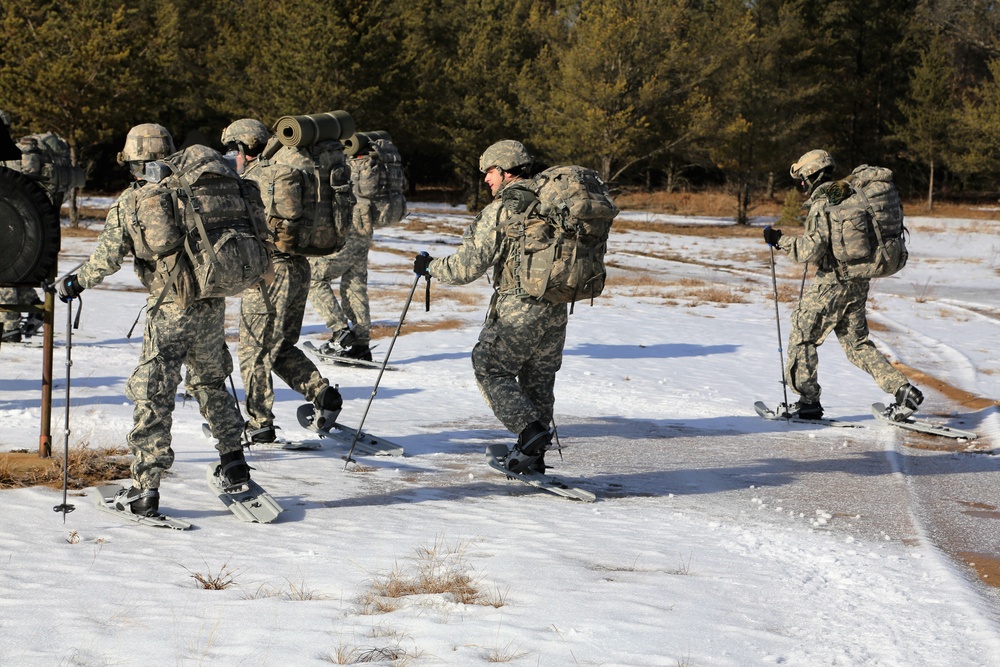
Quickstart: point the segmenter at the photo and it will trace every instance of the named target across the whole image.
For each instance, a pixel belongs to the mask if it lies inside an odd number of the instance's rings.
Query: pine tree
[[[895,125],[896,135],[905,145],[908,154],[928,165],[929,169],[927,200],[928,209],[932,209],[936,167],[952,149],[952,128],[957,118],[954,89],[956,74],[946,42],[940,35],[935,35],[922,53],[919,65],[914,69],[911,77],[909,98],[899,105],[904,121]]]
[[[0,98],[18,120],[17,125],[33,132],[53,131],[65,139],[70,146],[72,165],[82,164],[83,153],[100,142],[108,140],[147,106],[143,94],[152,83],[142,80],[142,23],[126,5],[112,0],[85,0],[69,3],[28,0],[5,0],[0,9]],[[76,191],[70,194],[71,224],[77,225]]]

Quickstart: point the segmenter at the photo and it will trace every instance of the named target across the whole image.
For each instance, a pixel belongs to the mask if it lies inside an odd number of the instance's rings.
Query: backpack
[[[217,151],[202,145],[193,145],[162,160],[146,164],[147,183],[134,190],[125,223],[126,230],[133,242],[134,253],[137,258],[155,266],[152,287],[160,289],[159,297],[150,312],[151,318],[173,287],[176,302],[186,307],[196,300],[237,295],[249,287],[260,284],[269,267],[270,255],[265,241],[266,235],[259,192],[253,184],[244,182]]]
[[[354,154],[349,160],[350,170],[354,193],[357,198],[370,200],[375,210],[373,227],[377,229],[397,223],[404,218],[407,212],[405,194],[407,185],[400,154],[386,132],[374,133],[357,133],[352,137],[349,146]]]
[[[832,251],[835,259],[837,276],[846,281],[886,277],[895,274],[905,266],[908,256],[905,245],[903,208],[889,169],[862,165],[854,170],[850,176],[840,183],[845,187],[847,198],[827,208],[830,223]]]
[[[72,189],[82,187],[85,182],[85,173],[82,167],[72,165],[69,146],[67,142],[53,133],[45,133],[28,135],[20,139],[22,154],[21,164],[17,169],[39,181],[49,193],[54,205],[60,207],[66,193]]]
[[[331,254],[342,248],[351,224],[355,199],[351,191],[350,172],[343,150],[343,146],[339,141],[328,140],[304,146],[282,146],[270,158],[262,159],[244,175],[259,184],[264,202],[268,227],[276,237],[275,244],[279,252],[311,256],[323,256]]]
[[[515,293],[544,299],[553,303],[574,303],[579,299],[596,297],[602,293],[606,278],[604,259],[607,241],[613,220],[620,213],[611,198],[608,188],[595,171],[579,166],[564,166],[547,169],[528,181],[513,183],[502,192],[502,205],[515,215],[502,224],[508,244],[507,262],[512,262],[511,274],[515,283]]]

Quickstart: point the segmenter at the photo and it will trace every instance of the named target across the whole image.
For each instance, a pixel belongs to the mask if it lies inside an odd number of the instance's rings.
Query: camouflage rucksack
[[[905,245],[903,208],[889,169],[862,165],[854,170],[848,178],[842,181],[847,198],[827,208],[830,224],[832,250],[836,263],[836,274],[843,280],[871,279],[893,275],[905,266],[908,256]]]
[[[508,186],[502,193],[503,206],[514,215],[502,227],[508,243],[506,260],[516,293],[544,299],[554,303],[573,303],[578,300],[598,296],[604,290],[606,275],[604,260],[607,241],[613,221],[619,211],[612,200],[607,186],[594,171],[580,166],[566,166],[547,169],[531,179]]]
[[[397,223],[404,218],[407,212],[405,194],[407,185],[400,155],[387,132],[367,132],[354,134],[345,144],[352,156],[348,159],[354,193],[357,198],[370,200],[374,208],[373,227],[377,229]]]
[[[268,227],[276,237],[275,243],[279,252],[312,256],[322,256],[334,253],[343,246],[347,230],[351,223],[355,199],[351,191],[350,173],[340,141],[328,140],[309,145],[281,147],[268,158],[263,157],[245,172],[244,177],[260,185]],[[265,149],[264,156],[272,153]]]
[[[159,297],[150,312],[150,318],[172,289],[174,303],[187,306],[199,299],[233,296],[261,282],[268,269],[270,257],[265,241],[266,233],[259,193],[254,185],[244,182],[217,151],[202,145],[193,145],[164,159],[146,164],[147,182],[134,191],[124,214],[125,228],[132,240],[136,257],[155,267],[147,285],[152,293],[159,292]]]
[[[20,162],[9,162],[5,165],[36,179],[46,190],[57,209],[62,203],[67,192],[74,188],[83,187],[85,180],[84,171],[82,167],[72,165],[69,146],[63,139],[51,132],[24,136],[17,142],[22,153]]]

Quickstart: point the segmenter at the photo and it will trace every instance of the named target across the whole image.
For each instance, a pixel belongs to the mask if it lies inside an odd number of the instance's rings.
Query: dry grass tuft
[[[493,663],[505,663],[513,661],[529,655],[529,653],[514,647],[513,640],[502,646],[498,645],[487,651],[483,657],[486,662]]]
[[[479,581],[469,574],[469,567],[464,559],[464,544],[450,547],[437,539],[433,546],[417,548],[415,566],[405,570],[396,565],[390,573],[374,578],[369,589],[359,600],[363,613],[384,613],[398,608],[398,600],[413,595],[448,595],[455,603],[501,607],[506,604],[507,592],[499,590],[485,592],[479,589]]]
[[[204,573],[188,571],[191,577],[196,580],[202,589],[209,590],[224,590],[235,584],[236,577],[242,573],[230,569],[228,561],[221,566],[218,572],[213,573],[206,563],[207,572]]]
[[[396,667],[402,667],[409,664],[413,660],[420,657],[421,653],[415,650],[411,651],[403,647],[397,642],[395,646],[372,647],[355,647],[347,645],[341,642],[334,653],[320,656],[320,659],[335,664],[345,665],[373,663],[388,663]]]
[[[84,443],[69,449],[67,486],[71,489],[78,490],[107,483],[111,481],[130,477],[130,455],[125,447],[103,447],[92,450]],[[63,460],[60,455],[47,460],[38,459],[36,455],[18,452],[7,456],[0,456],[0,489],[20,488],[39,486],[61,489],[63,481]],[[14,454],[23,454],[19,458]]]

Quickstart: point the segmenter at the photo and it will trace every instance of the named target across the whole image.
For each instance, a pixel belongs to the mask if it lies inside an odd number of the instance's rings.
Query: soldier
[[[359,197],[353,211],[352,221],[344,247],[331,256],[310,258],[312,278],[309,294],[310,300],[332,333],[331,340],[319,347],[322,353],[367,361],[372,361],[370,346],[370,311],[367,285],[368,271],[368,254],[373,236],[373,206],[370,200]],[[339,278],[340,302],[336,297],[330,282]]]
[[[810,150],[791,166],[790,173],[808,196],[809,209],[803,237],[783,236],[781,230],[764,227],[763,236],[768,244],[785,252],[796,262],[814,264],[817,268],[816,276],[793,312],[785,374],[788,384],[801,398],[793,405],[779,407],[780,413],[807,419],[820,419],[824,413],[820,401],[821,389],[818,379],[818,348],[831,332],[835,333],[849,360],[872,376],[883,390],[894,395],[893,414],[900,420],[916,411],[923,399],[922,393],[908,382],[905,376],[891,365],[869,339],[866,305],[870,284],[870,279],[842,280],[836,270],[836,260],[833,254],[828,208],[845,199],[847,194],[840,192],[844,183],[831,180],[836,163],[825,150]]]
[[[245,460],[240,439],[244,424],[234,397],[226,390],[225,381],[233,370],[232,359],[225,340],[225,298],[198,299],[185,308],[174,300],[176,292],[169,292],[153,316],[146,319],[141,358],[126,387],[126,396],[135,402],[133,429],[127,437],[134,460],[131,467],[132,487],[121,491],[115,498],[116,509],[152,517],[158,514],[160,477],[174,461],[170,430],[182,363],[187,367],[186,388],[195,398],[216,439],[220,458],[219,474],[226,488],[248,483],[251,471]],[[124,257],[135,254],[135,242],[128,231],[143,223],[137,219],[137,198],[145,185],[145,164],[175,153],[172,137],[163,126],[143,123],[130,129],[118,163],[128,166],[135,180],[110,209],[95,251],[77,273],[62,277],[56,287],[62,301],[69,301],[120,269]],[[150,292],[146,304],[153,306],[167,281],[162,263],[134,258],[135,273]]]
[[[0,337],[3,342],[16,343],[35,334],[41,328],[43,321],[41,314],[31,313],[22,320],[20,313],[11,311],[0,311]],[[0,288],[0,305],[38,305],[42,303],[36,291],[28,286],[18,288]],[[11,118],[8,112],[0,109],[0,120],[7,128],[11,128]]]
[[[338,389],[323,377],[313,362],[296,346],[302,326],[310,282],[310,264],[306,256],[277,251],[274,255],[274,278],[264,294],[257,288],[246,290],[241,301],[238,354],[246,395],[246,407],[249,418],[244,436],[252,443],[267,443],[276,441],[273,411],[274,395],[272,372],[313,403],[325,423],[333,424],[341,410],[343,401]],[[244,178],[260,185],[269,229],[276,231],[282,223],[293,226],[305,209],[303,199],[309,190],[306,183],[297,181],[286,187],[273,181],[273,171],[283,167],[259,159],[269,139],[269,133],[261,121],[247,118],[235,121],[222,132],[222,142],[236,153],[237,170]],[[297,172],[293,179],[306,179],[304,174]]]
[[[480,169],[494,197],[464,232],[460,248],[450,256],[433,260],[426,252],[416,256],[413,269],[417,275],[432,276],[449,284],[467,284],[482,276],[491,268],[498,277],[486,321],[472,353],[472,362],[479,389],[496,416],[519,439],[504,464],[512,471],[545,471],[544,454],[551,444],[552,432],[548,429],[553,417],[555,376],[561,365],[567,325],[567,306],[516,293],[511,263],[512,253],[505,253],[496,229],[513,214],[504,206],[503,193],[512,184],[525,179],[530,173],[532,158],[520,142],[505,139],[492,145],[480,156]]]

